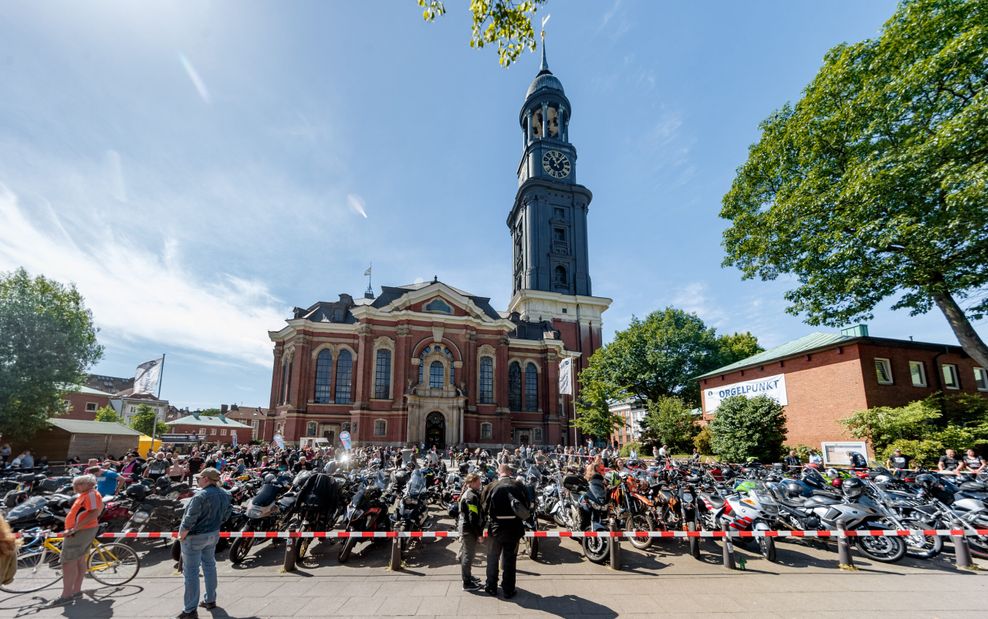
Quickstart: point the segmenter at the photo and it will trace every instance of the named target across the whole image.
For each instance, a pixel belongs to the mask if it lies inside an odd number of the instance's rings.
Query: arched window
[[[480,388],[479,399],[480,403],[487,404],[493,403],[493,359],[487,356],[483,356],[480,362]]]
[[[283,404],[287,403],[289,376],[289,364],[287,360],[284,360],[282,367],[282,375],[281,392],[280,403]]]
[[[431,301],[424,307],[425,311],[437,313],[452,314],[452,309],[446,302],[439,298],[436,298]]]
[[[522,382],[521,369],[518,362],[512,362],[509,367],[508,376],[509,400],[509,408],[513,411],[518,411],[522,410]]]
[[[337,362],[336,375],[336,395],[335,402],[339,404],[350,404],[352,396],[352,355],[349,350],[340,350]]]
[[[442,362],[435,360],[431,362],[429,369],[429,384],[430,388],[443,388],[444,370]]]
[[[569,284],[568,276],[566,268],[562,265],[557,265],[554,270],[554,286],[558,287],[567,288]]]
[[[374,397],[378,399],[386,399],[390,398],[391,384],[390,369],[391,371],[391,351],[387,349],[378,349],[376,353],[375,366],[375,386]]]
[[[331,383],[332,361],[332,351],[328,349],[324,349],[317,355],[315,374],[315,385],[314,402],[319,403],[327,403],[331,402]]]
[[[535,364],[529,363],[526,368],[525,375],[525,411],[538,411],[538,372]]]

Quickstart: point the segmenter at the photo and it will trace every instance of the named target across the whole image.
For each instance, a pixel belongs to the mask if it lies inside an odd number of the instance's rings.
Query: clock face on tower
[[[559,151],[555,150],[549,150],[543,155],[542,162],[543,167],[546,173],[556,178],[565,178],[570,174],[571,168],[571,164],[566,155]]]

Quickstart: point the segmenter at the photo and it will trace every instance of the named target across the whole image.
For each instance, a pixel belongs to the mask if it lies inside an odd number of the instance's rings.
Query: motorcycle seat
[[[814,494],[804,499],[804,505],[832,505],[842,503],[841,499],[829,493],[814,492]]]
[[[712,504],[717,508],[721,507],[725,503],[725,499],[719,495],[705,495],[707,499]]]

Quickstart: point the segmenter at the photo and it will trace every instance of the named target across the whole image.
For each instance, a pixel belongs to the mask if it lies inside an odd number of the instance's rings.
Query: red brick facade
[[[577,322],[560,317],[532,322],[516,314],[506,319],[477,303],[485,302],[437,281],[430,284],[386,289],[391,296],[383,300],[354,302],[344,295],[332,308],[316,305],[289,321],[287,327],[270,335],[275,345],[270,409],[276,411],[273,430],[292,443],[306,436],[325,436],[335,441],[341,431],[350,431],[355,444],[435,443],[445,445],[555,444],[573,442],[571,396],[558,396],[558,364],[564,356],[575,357],[576,373],[601,342],[600,305],[610,301],[588,297],[552,295],[558,303],[570,303],[567,316],[597,316]],[[316,318],[330,313],[330,309],[343,311],[335,321]],[[482,384],[481,363],[489,364],[489,380]],[[321,386],[318,378],[321,352],[325,358]],[[338,384],[347,378],[346,366],[352,367],[348,383]],[[595,304],[597,313],[579,308]]]
[[[784,373],[788,403],[786,407],[788,444],[804,444],[818,449],[821,442],[853,439],[839,422],[857,411],[879,406],[900,406],[926,397],[938,391],[980,393],[988,398],[988,391],[979,390],[975,383],[975,363],[959,347],[871,337],[862,337],[837,345],[702,379],[700,383],[705,420],[711,418],[706,401],[707,390],[724,385],[777,375]],[[960,386],[953,390],[944,384],[943,365],[956,366]],[[891,372],[891,384],[880,384],[875,359],[887,359]],[[914,385],[910,368],[910,361],[922,363],[925,385]]]
[[[109,394],[100,392],[94,389],[87,388],[83,388],[78,391],[69,392],[64,394],[63,398],[67,403],[67,409],[65,414],[60,416],[69,419],[90,420],[94,420],[96,412],[101,408],[109,406],[111,397],[114,397]]]

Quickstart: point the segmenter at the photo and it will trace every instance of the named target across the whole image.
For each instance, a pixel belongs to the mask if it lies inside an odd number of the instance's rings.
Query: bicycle
[[[54,536],[47,530],[36,529],[23,532],[22,543],[17,556],[17,572],[12,582],[0,586],[0,591],[15,594],[29,593],[41,590],[53,585],[62,579],[60,560],[63,538]],[[122,586],[135,578],[140,568],[140,561],[135,551],[129,546],[118,543],[102,543],[95,538],[86,560],[86,573],[99,583],[110,586]]]

